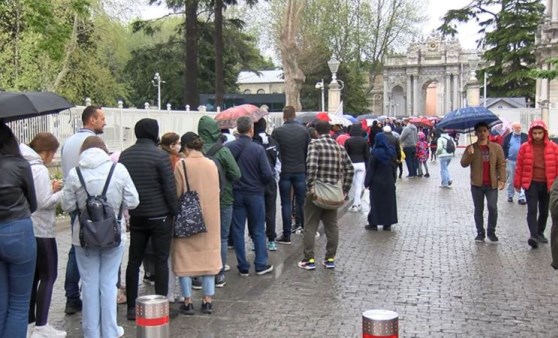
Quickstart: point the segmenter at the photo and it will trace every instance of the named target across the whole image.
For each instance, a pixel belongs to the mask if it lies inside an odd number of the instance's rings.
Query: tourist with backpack
[[[125,246],[121,240],[121,233],[126,230],[122,225],[122,208],[133,209],[139,204],[138,192],[126,168],[121,164],[111,162],[105,143],[98,136],[89,136],[82,144],[78,167],[71,169],[66,179],[63,191],[62,206],[65,211],[79,213],[72,226],[72,243],[75,248],[77,262],[81,277],[83,305],[82,316],[83,336],[87,338],[110,337],[123,337],[124,329],[117,325],[117,315],[116,308],[118,272]],[[95,215],[104,215],[100,219]]]
[[[441,135],[438,139],[437,148],[437,156],[440,161],[440,165],[441,183],[440,188],[451,189],[452,179],[448,169],[451,159],[454,155],[455,149],[455,144],[452,139],[447,132],[443,131]]]

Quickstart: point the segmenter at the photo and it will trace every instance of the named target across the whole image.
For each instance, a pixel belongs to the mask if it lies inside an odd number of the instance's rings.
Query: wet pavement
[[[439,164],[430,164],[430,178],[402,179],[397,184],[399,223],[389,232],[364,230],[367,209],[355,214],[343,210],[340,220],[340,241],[335,270],[327,270],[320,265],[313,272],[300,269],[295,265],[302,256],[302,235],[293,235],[293,244],[269,253],[270,262],[275,265],[275,271],[269,275],[242,277],[236,272],[234,251],[229,251],[229,263],[232,268],[227,274],[227,286],[216,291],[213,315],[201,314],[201,291],[194,291],[195,316],[181,315],[169,323],[172,337],[359,337],[362,332],[362,312],[369,309],[388,309],[399,313],[399,337],[558,337],[557,309],[556,304],[558,292],[557,273],[550,266],[551,259],[549,244],[532,251],[527,244],[526,206],[507,202],[506,191],[501,191],[499,197],[498,244],[474,243],[475,231],[469,181],[469,170],[460,168],[458,156],[450,164],[453,181],[453,190],[440,189]],[[65,303],[63,285],[67,253],[70,243],[70,230],[62,221],[58,231],[59,269],[49,320],[55,327],[67,329],[69,337],[81,337],[81,315],[66,316],[63,312]],[[125,337],[135,337],[135,325],[125,318],[125,305],[119,307],[119,324],[125,328]],[[316,242],[317,261],[323,260],[325,237],[321,228],[322,235]],[[153,293],[153,286],[143,286],[141,292]],[[548,238],[551,225],[549,220],[546,233]]]

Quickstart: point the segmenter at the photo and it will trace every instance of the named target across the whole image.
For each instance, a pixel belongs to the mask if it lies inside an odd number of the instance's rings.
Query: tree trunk
[[[47,90],[50,91],[56,92],[62,81],[69,71],[70,69],[70,65],[71,57],[76,50],[77,46],[78,15],[74,13],[73,26],[69,43],[66,49],[65,57],[62,64],[62,68],[56,77],[54,83],[47,85]]]
[[[280,48],[284,74],[285,85],[286,105],[290,105],[294,107],[296,111],[301,111],[300,91],[305,80],[305,76],[298,64],[298,57],[299,51],[296,45],[296,38],[299,28],[301,12],[305,5],[305,0],[287,0],[286,8],[282,23],[280,39]]]
[[[199,98],[197,82],[198,72],[198,30],[197,13],[199,0],[186,0],[185,12],[186,14],[185,31],[185,43],[184,47],[185,51],[185,70],[184,87],[185,91],[184,96],[184,104],[189,105],[191,110],[197,110],[199,103]]]
[[[219,107],[224,108],[224,77],[223,54],[223,0],[215,0],[214,11],[215,18],[214,22],[215,28],[214,38],[215,58],[215,107]]]

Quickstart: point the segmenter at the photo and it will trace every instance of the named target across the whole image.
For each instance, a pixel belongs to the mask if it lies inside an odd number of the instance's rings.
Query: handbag
[[[341,173],[340,177],[336,183],[332,184],[316,180],[314,186],[314,194],[312,202],[317,206],[324,209],[333,210],[337,209],[343,206],[345,202],[343,190],[343,173]],[[340,168],[342,168],[342,154],[343,153],[339,152]]]
[[[200,233],[206,233],[207,229],[205,225],[198,193],[190,189],[185,161],[183,160],[182,162],[184,170],[184,176],[186,184],[186,190],[179,199],[179,210],[174,223],[174,238],[187,238]]]

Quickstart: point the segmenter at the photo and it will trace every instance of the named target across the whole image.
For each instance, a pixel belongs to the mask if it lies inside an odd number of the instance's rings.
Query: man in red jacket
[[[525,191],[528,211],[527,216],[527,221],[530,233],[528,244],[534,249],[538,248],[538,243],[549,243],[544,234],[548,217],[549,205],[549,192],[554,181],[558,173],[558,146],[553,142],[549,140],[547,126],[542,120],[534,120],[531,125],[528,134],[528,142],[521,145],[518,155],[514,181],[514,187],[518,192],[522,187]],[[539,213],[537,218],[537,209]]]

